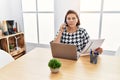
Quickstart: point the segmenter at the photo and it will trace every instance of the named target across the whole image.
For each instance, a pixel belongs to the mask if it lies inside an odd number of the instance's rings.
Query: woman
[[[58,43],[73,44],[77,46],[77,51],[81,52],[88,42],[90,37],[89,36],[85,29],[84,29],[80,27],[79,28],[80,22],[78,15],[75,11],[71,10],[70,10],[66,13],[65,18],[65,22],[64,20],[65,23],[61,25],[57,36],[56,37],[53,42]],[[102,48],[97,48],[96,50],[100,52],[101,54],[102,52]]]

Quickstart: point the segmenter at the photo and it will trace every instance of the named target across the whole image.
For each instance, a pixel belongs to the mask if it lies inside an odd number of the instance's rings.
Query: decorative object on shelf
[[[18,39],[21,37],[16,37],[15,35],[16,46],[16,50],[19,50],[18,43]]]
[[[3,34],[3,30],[1,22],[0,23],[0,36],[4,35]]]
[[[59,70],[61,66],[62,65],[60,61],[54,58],[52,59],[48,62],[48,66],[49,66],[52,73],[56,73],[60,71]]]
[[[10,44],[9,47],[10,51],[14,51],[14,44]]]
[[[6,20],[6,22],[9,34],[15,34],[14,30],[13,29],[14,24],[14,20]]]
[[[4,20],[0,21],[0,28],[2,28],[3,33],[5,36],[8,35],[14,34],[20,32],[20,28],[18,27],[20,27],[16,21],[14,20]]]
[[[14,32],[17,33],[18,31],[17,26],[17,22],[14,22],[13,27]]]
[[[7,26],[6,20],[4,20],[3,22],[2,20],[3,30],[4,35],[9,35],[8,29]]]
[[[2,36],[2,29],[0,29],[0,36]]]

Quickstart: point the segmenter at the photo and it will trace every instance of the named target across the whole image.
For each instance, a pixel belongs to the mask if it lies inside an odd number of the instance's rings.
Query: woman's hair
[[[75,25],[78,26],[80,25],[80,20],[77,13],[73,10],[68,10],[67,14],[66,12],[64,23],[65,22],[67,26],[68,26],[68,25],[66,20],[68,15],[71,14],[75,14],[78,20],[77,24]]]

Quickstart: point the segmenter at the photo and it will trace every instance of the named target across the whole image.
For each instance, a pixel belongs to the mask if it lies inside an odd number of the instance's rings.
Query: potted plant
[[[9,45],[10,51],[13,51],[14,49],[14,45],[12,44]]]
[[[61,67],[61,62],[58,60],[54,58],[52,59],[48,62],[48,66],[49,66],[52,73],[56,73],[59,72],[59,68]]]

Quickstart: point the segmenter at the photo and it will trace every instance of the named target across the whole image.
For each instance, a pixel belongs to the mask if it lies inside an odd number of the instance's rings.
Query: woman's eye
[[[72,18],[67,18],[67,20],[70,20]]]
[[[72,20],[75,20],[77,18],[73,17]]]
[[[75,20],[77,18],[73,17],[71,18],[67,18],[67,20]]]

